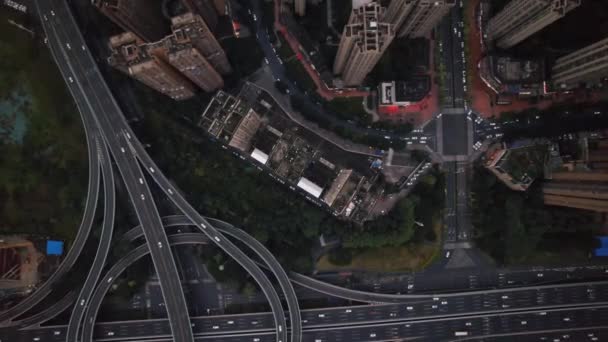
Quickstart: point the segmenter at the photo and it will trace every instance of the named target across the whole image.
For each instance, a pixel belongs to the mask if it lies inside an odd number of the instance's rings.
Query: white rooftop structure
[[[265,165],[269,158],[269,157],[267,154],[256,148],[254,148],[253,153],[252,151],[251,157],[262,164],[264,164]]]
[[[316,198],[319,198],[323,191],[323,188],[320,187],[311,181],[303,177],[299,180],[297,186],[302,189]]]

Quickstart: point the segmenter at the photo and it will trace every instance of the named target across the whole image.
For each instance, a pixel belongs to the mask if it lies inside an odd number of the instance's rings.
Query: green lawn
[[[351,97],[349,98],[336,98],[330,101],[326,102],[326,108],[335,113],[339,117],[346,120],[353,120],[365,123],[371,122],[369,115],[365,110],[363,105],[364,97]]]
[[[318,260],[315,268],[319,271],[335,271],[356,269],[374,272],[389,272],[412,271],[423,269],[435,260],[441,249],[441,241],[439,239],[432,243],[428,242],[424,243],[410,243],[403,246],[366,249],[360,252],[355,252],[350,263],[346,265],[338,266],[331,263],[328,255],[325,255]],[[434,226],[434,230],[437,236],[441,236],[441,223],[437,222]]]

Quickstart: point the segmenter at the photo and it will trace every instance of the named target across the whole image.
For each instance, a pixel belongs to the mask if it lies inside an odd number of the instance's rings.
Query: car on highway
[[[161,241],[158,241],[157,244],[159,248],[163,248],[161,247],[163,246]]]

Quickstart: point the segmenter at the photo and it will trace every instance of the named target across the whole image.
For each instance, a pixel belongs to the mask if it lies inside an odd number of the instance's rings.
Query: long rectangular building
[[[233,70],[224,51],[202,17],[191,13],[186,13],[182,15],[171,18],[173,35],[175,35],[178,41],[183,42],[188,40],[201,53],[220,74],[224,75],[229,73]]]
[[[487,40],[496,41],[497,46],[503,49],[509,48],[519,43],[540,30],[561,18],[581,4],[581,0],[512,0],[496,15],[489,21],[486,32]]]
[[[335,74],[341,74],[344,82],[346,86],[356,86],[361,85],[368,73],[372,70],[388,47],[394,37],[393,25],[382,21],[385,9],[376,3],[370,3],[353,10],[347,24],[344,29],[334,64],[333,70]]]
[[[162,14],[160,1],[156,0],[92,0],[93,4],[106,16],[125,31],[132,32],[140,39],[146,42],[152,42],[163,38],[168,32],[164,18]]]
[[[608,37],[593,44],[557,59],[556,63],[552,69],[552,81],[558,87],[568,89],[578,86],[581,82],[590,83],[597,83],[603,78],[608,76]]]
[[[148,45],[140,44],[141,41],[131,32],[127,32],[110,38],[110,46],[112,53],[108,60],[110,65],[161,93],[165,94],[175,100],[183,100],[194,96],[194,88],[190,82],[163,59],[162,53],[155,49],[148,49]]]
[[[451,8],[455,6],[455,0],[418,0],[411,9],[400,28],[395,28],[398,33],[399,37],[407,37],[411,38],[426,37],[431,31],[451,9]],[[407,11],[407,6],[403,8]]]

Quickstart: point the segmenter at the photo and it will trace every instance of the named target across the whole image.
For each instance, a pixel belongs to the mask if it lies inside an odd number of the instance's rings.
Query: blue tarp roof
[[[595,249],[594,253],[596,257],[597,256],[603,257],[604,256],[608,256],[608,248],[597,248],[599,249]]]
[[[47,255],[62,255],[63,253],[63,249],[64,243],[63,241],[51,240],[47,240],[46,249]]]
[[[608,236],[599,236],[597,237],[601,244],[601,247],[604,248],[608,248]]]

